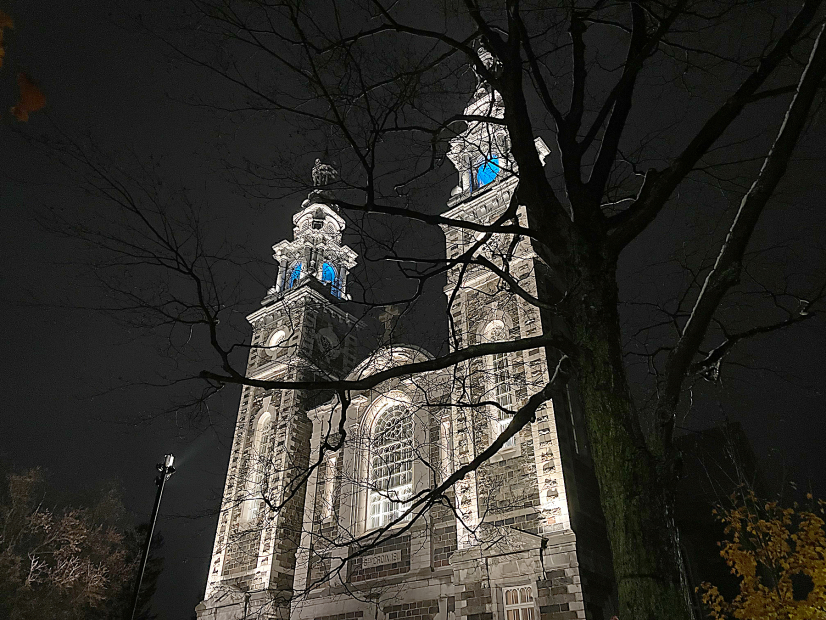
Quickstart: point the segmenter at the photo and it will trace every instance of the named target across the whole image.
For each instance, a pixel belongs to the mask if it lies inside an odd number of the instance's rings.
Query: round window
[[[278,329],[271,335],[267,341],[267,350],[271,357],[276,357],[284,350],[283,346],[280,346],[287,336],[285,329]]]

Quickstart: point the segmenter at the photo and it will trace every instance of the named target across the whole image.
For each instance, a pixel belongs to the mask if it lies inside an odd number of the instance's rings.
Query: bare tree
[[[24,619],[42,617],[44,613],[53,618],[120,618],[131,609],[131,595],[146,527],[133,528],[128,524],[119,491],[115,485],[108,484],[82,497],[74,497],[71,506],[58,499],[61,494],[47,483],[47,475],[38,468],[20,472],[7,471],[4,466],[3,485],[0,491],[0,608],[4,617]],[[153,552],[142,589],[137,617],[146,620],[157,617],[148,609],[164,560]],[[161,536],[156,534],[155,553],[163,543]]]
[[[297,189],[300,169],[309,151],[324,150],[341,172],[328,199],[360,234],[368,259],[393,263],[414,285],[401,299],[376,298],[366,281],[358,301],[368,311],[390,302],[413,303],[430,284],[448,280],[449,351],[361,376],[316,368],[287,379],[258,379],[241,369],[233,352],[243,346],[223,334],[228,308],[244,298],[219,273],[238,253],[209,251],[193,205],[90,158],[70,143],[62,152],[82,164],[89,189],[124,208],[120,231],[90,226],[74,231],[110,253],[106,268],[140,267],[166,274],[164,284],[141,289],[106,280],[130,308],[160,324],[203,328],[219,363],[199,373],[213,391],[231,383],[264,390],[319,390],[336,398],[337,413],[329,413],[328,432],[308,468],[290,479],[275,509],[281,509],[310,479],[321,486],[332,456],[344,446],[346,420],[355,396],[392,380],[447,373],[454,384],[444,395],[450,407],[504,408],[492,398],[462,400],[474,361],[498,354],[544,347],[552,373],[547,382],[529,386],[508,410],[507,423],[491,444],[413,497],[394,499],[405,506],[387,523],[419,518],[435,505],[447,503],[451,488],[486,462],[535,417],[543,402],[563,396],[566,382],[574,382],[581,403],[610,541],[622,618],[688,618],[673,520],[674,488],[680,472],[673,437],[685,387],[698,378],[717,379],[721,362],[741,342],[815,317],[825,285],[810,278],[805,286],[778,290],[742,277],[756,229],[787,168],[819,95],[826,68],[820,2],[780,3],[702,1],[481,4],[471,0],[431,7],[379,2],[325,3],[194,0],[184,18],[191,29],[158,33],[182,60],[216,74],[236,89],[224,100],[205,103],[237,115],[266,115],[301,132],[301,153],[283,152],[271,162],[230,159],[231,170],[249,195],[272,198]],[[654,347],[640,351],[622,339],[617,271],[626,248],[646,234],[645,243],[695,248],[706,260],[690,261],[675,305],[663,310]],[[465,147],[508,154],[495,162],[516,188],[496,216],[478,219],[437,214],[425,204],[429,188],[454,173],[447,169]],[[498,291],[534,306],[544,319],[535,336],[472,342],[453,321],[453,306],[471,276],[483,270],[496,275]],[[665,230],[656,224],[672,203],[691,209],[690,183],[711,178],[731,202],[724,238],[684,239],[683,231]],[[389,217],[421,227],[442,227],[448,238],[448,257],[404,252],[382,228]],[[635,398],[625,354],[641,355],[652,376],[648,398]],[[511,265],[525,251],[536,257],[534,290]],[[753,308],[764,301],[784,315],[776,321],[756,323]],[[547,167],[534,139],[543,134],[556,138]],[[454,206],[478,188],[468,175],[453,192]],[[752,295],[748,312],[734,313],[725,303],[736,295]],[[456,111],[461,92],[490,104]],[[366,544],[375,545],[390,529],[380,528]],[[170,215],[176,199],[188,218]],[[267,346],[252,342],[250,357]],[[338,557],[352,560],[358,548]]]

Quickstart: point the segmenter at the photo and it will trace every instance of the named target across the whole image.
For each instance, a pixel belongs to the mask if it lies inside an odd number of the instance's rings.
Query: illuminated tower
[[[347,416],[331,394],[244,388],[206,596],[198,617],[222,620],[247,616],[301,620],[607,620],[616,608],[607,540],[575,385],[565,388],[537,411],[536,418],[475,471],[467,474],[415,519],[406,514],[408,504],[487,448],[510,422],[512,413],[546,385],[556,364],[555,352],[538,349],[498,353],[413,377],[393,377],[367,389],[350,391]],[[417,346],[390,343],[355,365],[354,318],[345,312],[348,270],[355,264],[355,254],[340,242],[344,223],[324,190],[315,189],[295,217],[293,239],[273,246],[280,272],[261,309],[249,316],[254,332],[247,376],[253,379],[301,379],[326,376],[361,378],[396,365],[429,360],[431,355]],[[555,276],[535,255],[529,241],[500,233],[487,235],[459,227],[444,227],[449,260],[471,249],[506,271],[528,298],[519,295],[493,271],[477,264],[453,266],[445,288],[458,347],[527,338],[565,328],[560,318],[530,302]],[[519,181],[506,128],[500,123],[471,122],[452,142],[448,156],[457,169],[459,182],[448,202],[447,218],[490,224],[507,211]],[[504,118],[503,98],[481,79],[464,114]],[[335,172],[317,161],[313,183],[327,186]],[[542,164],[550,151],[540,138],[534,142]],[[480,49],[480,58],[495,72],[495,58]],[[529,226],[523,206],[510,215]],[[333,437],[343,440],[333,451],[326,441]]]
[[[267,390],[247,386],[243,388],[204,601],[197,608],[198,617],[218,620],[242,617],[245,608],[250,617],[288,618],[297,547],[300,539],[304,504],[304,489],[294,492],[301,483],[309,462],[311,424],[305,414],[314,404],[330,395],[292,390]],[[353,364],[355,318],[342,307],[347,298],[347,273],[356,264],[356,253],[341,242],[345,223],[330,202],[330,193],[315,188],[293,218],[293,241],[283,240],[273,247],[279,267],[276,282],[262,302],[262,307],[247,317],[253,329],[246,376],[252,379],[298,381],[342,376]],[[333,170],[317,161],[313,174],[315,186],[329,184]]]
[[[597,488],[574,386],[538,409],[535,422],[522,429],[491,460],[456,484],[458,550],[452,557],[457,620],[487,614],[493,619],[533,618],[536,613],[544,620],[560,618],[601,618],[613,607],[611,565]],[[553,352],[538,349],[496,354],[464,363],[454,390],[454,404],[452,421],[455,467],[461,467],[490,445],[511,420],[511,413],[547,384],[557,363]],[[464,269],[456,265],[449,274],[445,294],[455,300],[450,310],[460,347],[534,337],[560,329],[560,320],[519,295],[494,272],[477,264]],[[505,125],[471,121],[463,133],[453,139],[448,156],[458,171],[459,184],[452,192],[445,217],[490,225],[507,210],[518,184],[518,170],[510,152],[510,141]],[[448,258],[455,258],[479,243],[476,253],[508,272],[528,296],[538,297],[538,288],[553,280],[548,267],[538,259],[526,237],[514,242],[513,235],[480,233],[456,227],[444,227]],[[504,118],[502,96],[482,80],[463,114]],[[539,137],[534,142],[542,165],[550,151]],[[492,54],[481,48],[480,56],[491,71],[497,70]],[[520,205],[514,213],[522,226],[529,226],[525,209]]]

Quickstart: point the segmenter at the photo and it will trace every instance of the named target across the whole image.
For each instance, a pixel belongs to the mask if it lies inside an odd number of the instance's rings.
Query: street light
[[[134,620],[137,608],[143,577],[148,559],[152,539],[165,484],[175,471],[174,465],[174,455],[168,454],[164,456],[164,461],[156,466],[160,474],[156,477],[155,482],[158,488],[150,520],[150,525],[143,552],[134,592],[131,619]]]

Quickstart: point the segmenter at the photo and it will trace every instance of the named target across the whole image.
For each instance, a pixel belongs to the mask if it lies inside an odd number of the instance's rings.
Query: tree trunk
[[[674,478],[664,460],[647,449],[628,386],[621,350],[615,263],[602,257],[578,269],[579,290],[572,300],[571,312],[573,332],[580,354],[578,365],[579,386],[582,394],[589,438],[613,555],[614,571],[617,579],[621,620],[682,620],[690,617],[681,577],[681,568],[673,521],[673,494]]]

